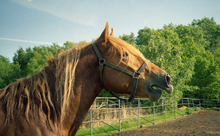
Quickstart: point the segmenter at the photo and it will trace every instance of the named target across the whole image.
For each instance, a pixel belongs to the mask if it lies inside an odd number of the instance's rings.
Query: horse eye
[[[123,54],[123,57],[127,57],[128,55],[127,51],[126,53],[125,51]]]

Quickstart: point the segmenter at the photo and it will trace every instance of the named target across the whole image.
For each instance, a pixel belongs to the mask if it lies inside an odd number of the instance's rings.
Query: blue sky
[[[136,37],[138,30],[147,27],[155,29],[160,29],[166,24],[170,23],[187,25],[193,21],[193,19],[201,19],[204,17],[213,17],[216,22],[220,24],[220,0],[142,0],[64,0],[0,0],[0,55],[7,57],[11,60],[15,52],[21,47],[26,48],[41,45],[50,45],[53,43],[57,43],[61,45],[67,41],[74,42],[85,41],[89,42],[98,37],[103,30],[108,20],[110,28],[114,28],[114,35],[117,36],[134,32]]]

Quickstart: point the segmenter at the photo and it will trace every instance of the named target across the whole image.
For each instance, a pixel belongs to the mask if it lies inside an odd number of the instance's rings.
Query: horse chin
[[[152,86],[148,86],[147,91],[147,95],[148,93],[149,98],[152,102],[156,102],[159,98],[160,100],[160,98],[162,94],[162,89],[158,88],[158,89],[156,89],[157,87]]]

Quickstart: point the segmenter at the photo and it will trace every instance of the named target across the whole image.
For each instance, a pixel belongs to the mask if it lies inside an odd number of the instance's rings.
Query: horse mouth
[[[148,95],[150,100],[154,102],[158,100],[162,96],[162,92],[163,90],[170,94],[171,92],[172,94],[173,88],[172,86],[166,87],[160,87],[157,85],[148,85]]]
[[[163,91],[163,89],[155,85],[153,85],[150,87],[154,90],[158,90],[158,89],[162,91]]]

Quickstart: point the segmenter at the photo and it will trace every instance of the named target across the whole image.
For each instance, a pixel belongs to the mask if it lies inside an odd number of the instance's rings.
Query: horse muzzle
[[[158,80],[149,82],[147,84],[147,93],[149,97],[150,100],[154,102],[158,100],[161,97],[162,93],[163,90],[170,94],[173,92],[173,86],[171,80],[171,78],[167,73],[162,80]]]

